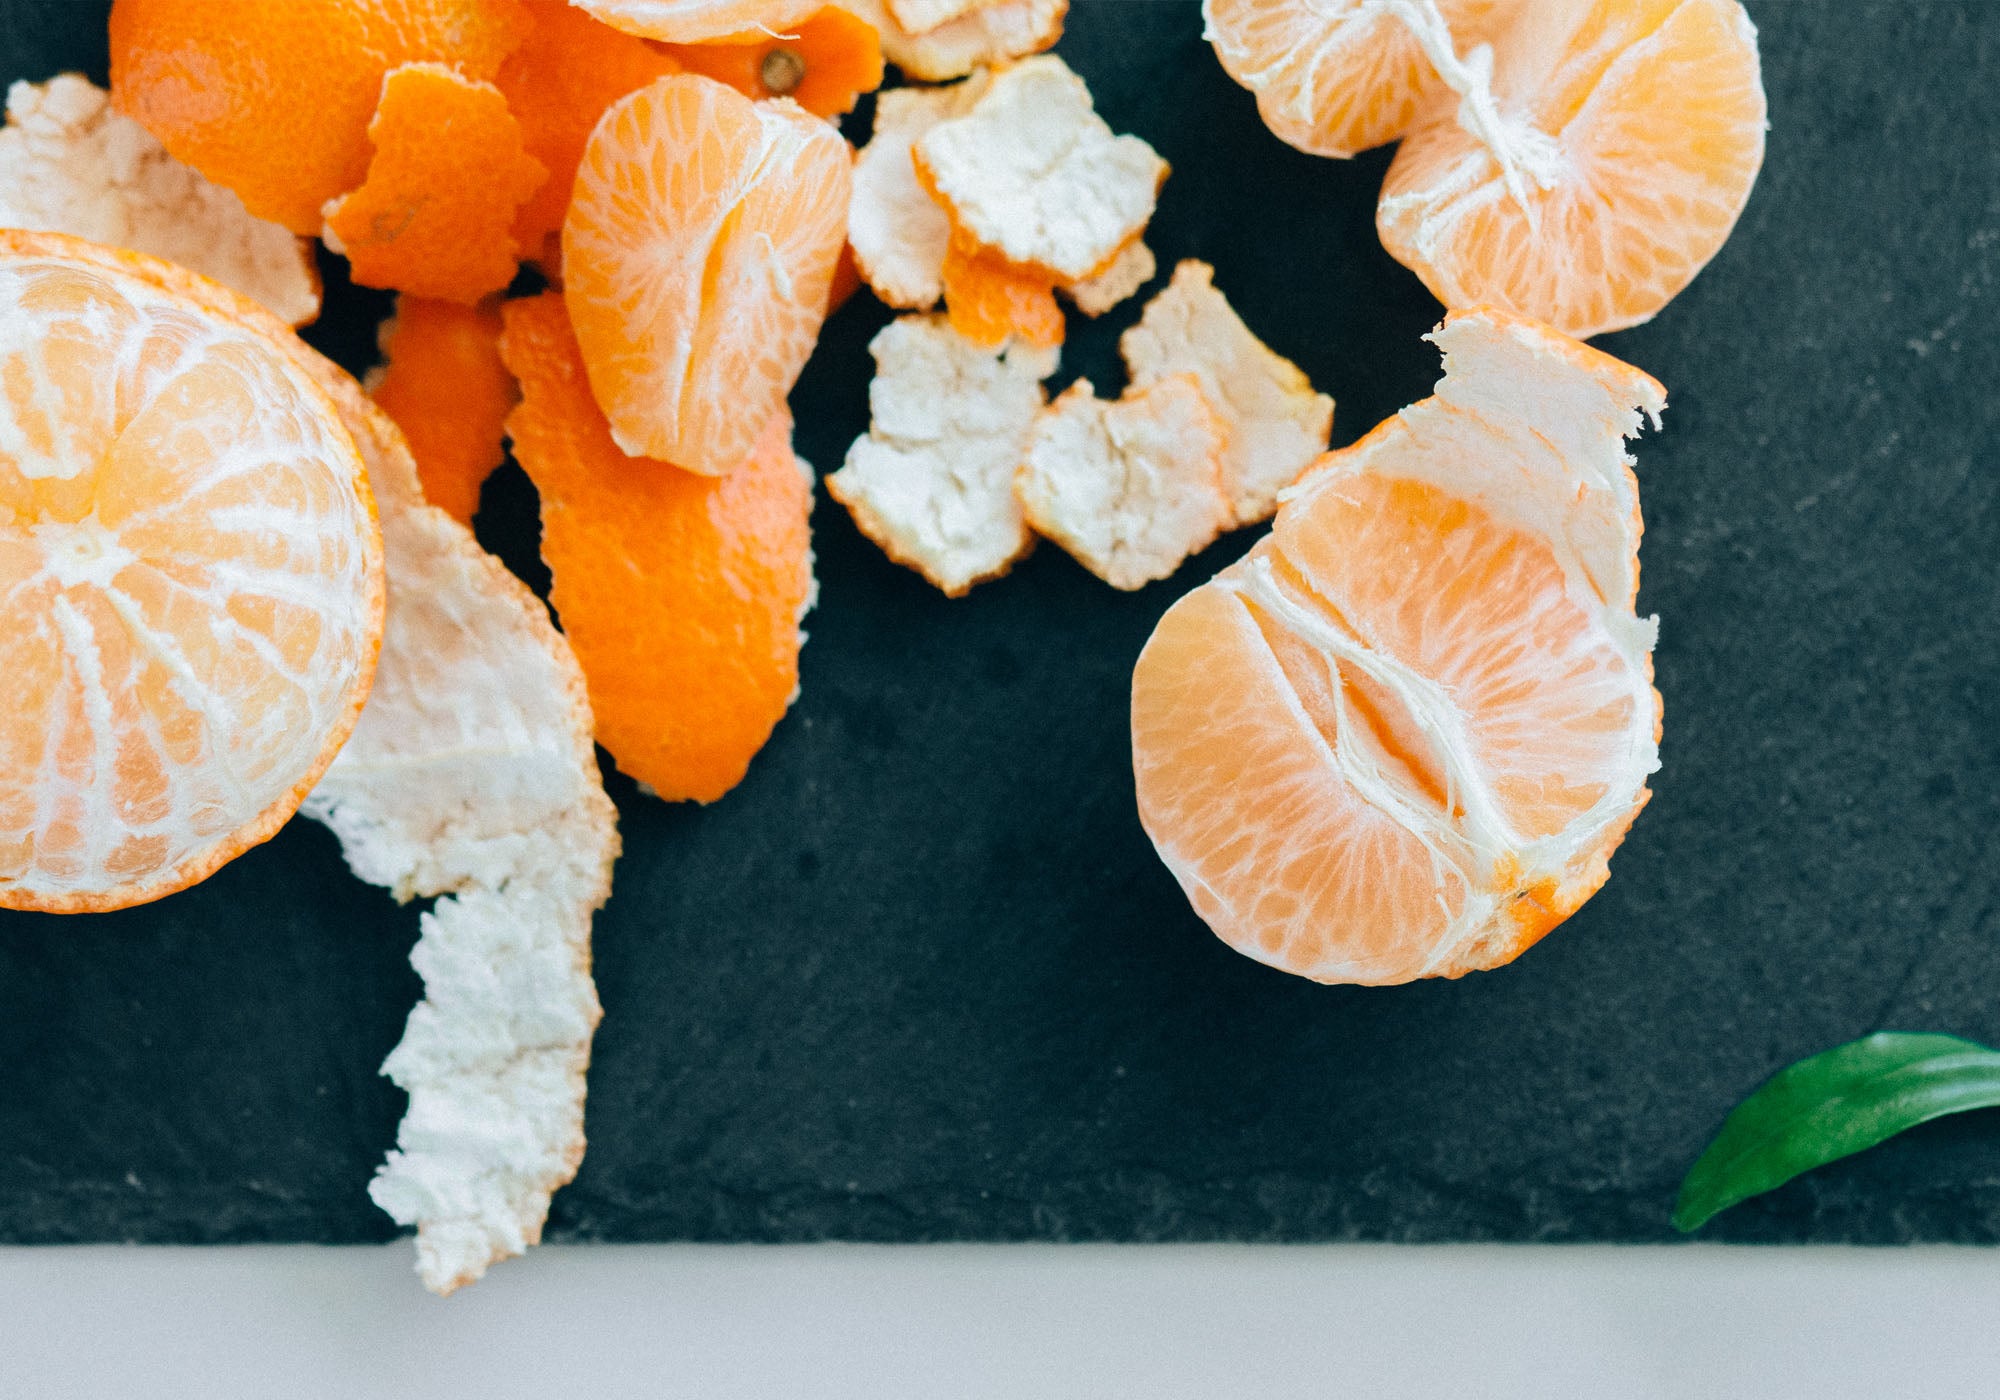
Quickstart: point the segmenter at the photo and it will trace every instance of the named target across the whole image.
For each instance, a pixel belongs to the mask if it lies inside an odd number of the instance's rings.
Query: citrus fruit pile
[[[1437,394],[1328,455],[1334,402],[1246,327],[1201,261],[1183,260],[1121,336],[1127,383],[1113,400],[1079,378],[1051,400],[1066,312],[1106,316],[1158,277],[1146,234],[1168,166],[1145,141],[1113,131],[1060,57],[1061,0],[115,0],[110,94],[72,75],[10,89],[0,154],[0,574],[12,619],[0,642],[24,698],[0,725],[0,906],[81,913],[155,899],[203,878],[302,810],[334,830],[356,875],[430,907],[413,958],[426,990],[386,1068],[411,1105],[371,1194],[417,1235],[424,1282],[447,1292],[532,1244],[581,1155],[585,1071],[598,1015],[588,940],[619,846],[594,744],[654,797],[712,803],[738,784],[798,693],[802,621],[813,604],[812,469],[795,455],[789,397],[831,309],[863,282],[901,315],[874,337],[869,427],[826,483],[865,535],[951,596],[1004,573],[1043,537],[1119,589],[1163,579],[1223,531],[1277,519],[1246,556],[1168,611],[1134,671],[1131,723],[1140,820],[1198,911],[1233,947],[1316,980],[1389,983],[1504,964],[1588,899],[1646,796],[1660,734],[1650,623],[1635,615],[1641,511],[1624,441],[1665,404],[1659,384],[1569,337],[1644,320],[1681,289],[1728,235],[1761,161],[1764,108],[1753,33],[1735,0],[1206,0],[1214,48],[1284,140],[1335,157],[1401,138],[1379,205],[1382,238],[1448,305]],[[319,310],[311,238],[397,298],[367,392],[291,333]],[[538,491],[551,616],[469,533],[483,484],[510,447]],[[833,123],[885,79],[885,60],[919,82],[885,91],[859,153]]]

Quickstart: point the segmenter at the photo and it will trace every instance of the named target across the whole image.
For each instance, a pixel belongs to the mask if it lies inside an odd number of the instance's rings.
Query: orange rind
[[[958,230],[952,230],[939,276],[952,329],[970,342],[985,349],[998,349],[1013,339],[1042,350],[1061,346],[1067,328],[1053,292],[1057,282],[1042,270],[1012,262],[991,249],[976,245]]]
[[[1087,86],[1058,57],[1044,54],[1000,71],[964,115],[936,124],[914,143],[914,161],[920,181],[942,202],[956,227],[1012,262],[1040,268],[1057,281],[1078,281],[1101,272],[1147,226],[1168,167],[1152,148],[1137,137],[1115,135],[1094,110]]]
[[[405,295],[398,298],[394,315],[377,331],[385,363],[369,380],[369,394],[400,428],[415,459],[425,499],[468,528],[478,509],[483,482],[504,459],[505,417],[519,398],[516,383],[499,356],[502,320],[496,303],[467,306]]]
[[[112,96],[118,109],[141,123],[180,160],[238,194],[253,215],[283,224],[299,235],[319,235],[325,203],[358,187],[367,173],[371,151],[366,133],[388,71],[408,63],[444,63],[469,82],[489,81],[529,31],[528,15],[516,0],[204,0],[115,0],[109,22]]]
[[[607,26],[564,0],[524,0],[534,25],[529,37],[500,67],[494,79],[519,125],[526,153],[546,168],[546,178],[520,209],[514,225],[514,237],[523,257],[543,258],[545,245],[559,233],[570,201],[576,171],[591,132],[604,111],[622,97],[680,69],[678,64],[650,43]],[[552,271],[559,263],[559,257],[548,260]]]
[[[942,82],[966,76],[978,68],[1006,63],[1053,47],[1061,36],[1069,0],[988,0],[961,7],[961,14],[932,28],[917,31],[899,21],[893,0],[841,0],[842,4],[864,16],[878,31],[884,56],[909,78],[927,82]],[[923,7],[932,14],[936,7]]]
[[[1326,456],[1288,495],[1269,538],[1163,616],[1135,667],[1132,702],[1134,771],[1141,822],[1200,916],[1238,952],[1315,981],[1387,984],[1495,967],[1512,960],[1578,908],[1609,878],[1608,860],[1648,797],[1646,779],[1658,766],[1660,700],[1650,681],[1655,622],[1634,616],[1641,520],[1624,440],[1665,403],[1661,386],[1635,369],[1507,312],[1482,309],[1450,316],[1433,337],[1446,354],[1437,394],[1386,421],[1354,446]]]
[[[1014,487],[1030,529],[1058,544],[1098,577],[1124,591],[1170,576],[1188,556],[1209,545],[1233,518],[1221,481],[1226,432],[1193,375],[1177,375],[1134,388],[1114,402],[1098,399],[1089,380],[1079,379],[1036,419]]]
[[[1227,429],[1228,446],[1224,456],[1223,481],[1237,526],[1265,519],[1276,509],[1278,497],[1328,446],[1335,404],[1332,398],[1316,392],[1306,375],[1292,362],[1271,351],[1247,327],[1213,283],[1213,268],[1194,259],[1179,263],[1167,287],[1148,303],[1139,322],[1125,332],[1120,344],[1133,386],[1140,387],[1176,375],[1193,374]]]
[[[961,596],[979,582],[1004,574],[1034,543],[1012,485],[1036,421],[1047,400],[1040,381],[1056,371],[1056,352],[1020,345],[989,351],[957,334],[942,315],[901,317],[879,332],[869,347],[878,371],[870,387],[870,431],[851,446],[843,467],[826,478],[828,493],[847,507],[859,529],[896,561],[919,572],[949,596]]]
[[[111,108],[107,93],[70,73],[41,84],[16,82],[7,91],[7,126],[0,134],[0,226],[67,233],[110,247],[127,248],[176,263],[214,279],[253,299],[293,326],[314,320],[320,309],[319,280],[308,243],[277,224],[251,216],[236,195],[178,161],[141,126]]]
[[[815,597],[809,519],[813,495],[810,474],[791,452],[789,414],[771,419],[750,457],[719,478],[698,476],[664,463],[630,460],[618,446],[594,400],[561,297],[552,293],[506,304],[502,355],[521,383],[523,399],[508,420],[516,457],[541,494],[542,551],[553,577],[551,600],[587,677],[598,740],[624,771],[666,800],[716,801],[737,784],[797,694],[802,618]]]
[[[376,152],[361,187],[327,204],[323,237],[331,249],[348,257],[353,279],[362,285],[394,288],[424,297],[470,303],[505,287],[514,277],[521,251],[512,234],[518,209],[543,182],[547,171],[525,151],[520,128],[498,87],[469,81],[445,65],[424,63],[395,68],[384,78],[381,101],[367,132]]]
[[[1059,285],[1077,309],[1092,318],[1100,317],[1134,295],[1157,274],[1157,265],[1154,253],[1142,239],[1133,239],[1105,267],[1083,279]]]
[[[410,1096],[396,1144],[368,1188],[376,1204],[400,1224],[416,1227],[417,1272],[428,1289],[446,1295],[539,1241],[553,1192],[573,1178],[584,1153],[585,1077],[600,1009],[590,971],[591,917],[608,897],[619,844],[615,810],[602,789],[586,687],[575,657],[543,605],[458,523],[423,500],[411,454],[396,426],[341,372],[322,360],[322,375],[361,447],[381,504],[389,587],[387,623],[375,689],[353,735],[300,809],[334,831],[355,874],[404,901],[435,896],[410,957],[425,988],[382,1072]]]
[[[867,21],[834,4],[782,32],[763,32],[687,45],[669,45],[666,52],[686,70],[721,81],[753,99],[787,97],[817,116],[833,118],[852,111],[859,96],[880,87],[885,70],[877,32]]]
[[[962,83],[940,88],[906,87],[884,91],[877,97],[872,138],[858,153],[854,164],[847,233],[860,273],[885,305],[912,310],[929,310],[943,297],[942,271],[952,230],[949,215],[918,179],[912,155],[914,142],[938,123],[964,114],[985,90],[987,76],[980,72]]]
[[[563,236],[564,296],[595,394],[621,450],[709,475],[724,473],[749,457],[784,403],[814,345],[844,241],[851,161],[849,149],[830,125],[784,99],[755,103],[714,80],[688,74],[664,78],[616,103],[598,124],[583,158]]]
[[[348,738],[370,689],[383,627],[383,544],[361,456],[324,391],[291,360],[290,330],[247,298],[166,262],[54,233],[0,231],[0,308],[16,335],[0,359],[0,502],[0,587],[10,619],[2,654],[12,697],[0,734],[0,906],[65,913],[102,911],[147,902],[195,883],[279,830]]]

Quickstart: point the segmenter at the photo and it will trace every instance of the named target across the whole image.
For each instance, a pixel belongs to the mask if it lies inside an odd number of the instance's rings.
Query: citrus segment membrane
[[[1019,345],[989,351],[955,333],[944,316],[904,316],[883,329],[870,344],[878,373],[870,385],[870,431],[852,444],[843,467],[825,478],[829,493],[848,508],[858,527],[893,559],[921,573],[949,596],[960,596],[977,583],[1003,573],[1033,545],[1013,484],[1046,397],[1040,382],[1056,370],[1057,352]]]
[[[239,195],[252,214],[284,224],[299,235],[319,235],[325,202],[357,188],[368,171],[367,127],[379,103],[383,78],[394,67],[417,62],[445,63],[470,82],[489,81],[529,32],[529,17],[517,0],[204,0],[114,0],[109,25],[112,96],[118,108],[150,130],[176,157]]]
[[[530,37],[502,65],[494,78],[519,126],[526,153],[546,168],[547,177],[518,211],[513,231],[521,256],[540,258],[551,235],[559,234],[571,197],[575,175],[590,134],[604,111],[616,100],[680,69],[677,63],[648,42],[612,28],[562,0],[525,0],[533,25]]]
[[[982,72],[959,84],[939,88],[905,87],[883,92],[877,97],[872,138],[857,154],[853,170],[847,234],[858,268],[877,296],[891,307],[927,311],[943,296],[942,271],[951,234],[950,216],[918,180],[912,154],[914,142],[938,123],[967,112],[985,90],[987,77]]]
[[[1210,544],[1233,517],[1220,475],[1227,431],[1208,404],[1194,375],[1162,378],[1111,403],[1097,398],[1089,380],[1077,380],[1036,420],[1015,485],[1029,527],[1055,541],[1092,572],[1115,587],[1130,590],[1171,574],[1187,556]]]
[[[1526,8],[1493,44],[1489,121],[1467,122],[1467,104],[1438,106],[1410,131],[1385,177],[1376,223],[1385,246],[1451,308],[1490,303],[1540,318],[1572,335],[1588,336],[1645,322],[1687,285],[1723,244],[1747,201],[1763,158],[1767,114],[1754,27],[1737,0],[1544,0]]]
[[[877,29],[884,55],[910,78],[934,83],[964,77],[980,67],[1000,64],[1048,49],[1060,39],[1069,0],[983,0],[952,19],[920,32],[902,24],[885,0],[841,0],[846,7],[863,16]]]
[[[956,227],[1014,263],[1032,265],[1060,281],[1082,280],[1102,270],[1148,224],[1168,165],[1142,139],[1115,135],[1095,112],[1087,86],[1056,56],[1033,57],[997,73],[967,113],[934,126],[916,141],[913,154],[920,178],[946,207]]]
[[[7,91],[7,127],[0,131],[0,226],[64,232],[108,246],[128,248],[182,265],[242,292],[294,326],[313,320],[320,310],[320,288],[309,245],[282,226],[250,215],[236,195],[174,159],[142,126],[110,108],[108,95],[78,75],[65,73],[41,85],[15,81]]]
[[[443,895],[422,917],[412,959],[425,991],[382,1071],[411,1097],[395,1147],[369,1187],[372,1199],[397,1222],[417,1227],[417,1272],[430,1290],[446,1294],[538,1241],[553,1192],[573,1177],[584,1153],[585,1074],[600,1010],[590,973],[590,920],[609,895],[618,842],[615,812],[601,785],[583,676],[543,605],[458,523],[423,501],[411,455],[394,425],[347,381],[337,399],[362,448],[380,501],[389,563],[388,620],[377,683],[353,735],[301,809],[334,830],[356,875],[405,899]]]
[[[1450,90],[1440,77],[1421,36],[1425,29],[1443,30],[1467,54],[1489,39],[1522,0],[1204,0],[1205,34],[1227,74],[1254,94],[1264,123],[1277,137],[1308,153],[1341,159],[1401,138],[1429,110],[1450,98]]]
[[[148,901],[198,881],[281,827],[349,735],[375,672],[383,609],[382,542],[360,456],[324,393],[289,358],[290,329],[241,296],[164,262],[53,233],[0,232],[0,592],[11,620],[0,647],[13,701],[0,727],[0,905],[57,912],[99,911]]]
[[[1135,294],[1157,274],[1155,255],[1141,238],[1129,243],[1101,270],[1083,279],[1061,285],[1061,289],[1081,312],[1092,318],[1100,317]]]
[[[820,10],[826,0],[570,0],[573,4],[603,23],[635,36],[677,44],[689,44],[756,33],[785,34]]]
[[[1309,379],[1295,364],[1271,351],[1248,328],[1213,283],[1213,268],[1193,259],[1179,263],[1168,286],[1148,303],[1139,321],[1121,337],[1121,350],[1134,386],[1142,387],[1168,376],[1192,373],[1227,428],[1228,442],[1222,472],[1236,525],[1265,519],[1275,510],[1279,491],[1297,478],[1328,445],[1335,401],[1314,391]]]
[[[505,287],[513,279],[521,251],[511,233],[518,209],[543,182],[547,171],[525,151],[520,129],[497,86],[469,81],[441,64],[410,64],[392,70],[383,81],[381,101],[367,132],[376,152],[360,188],[328,203],[323,235],[330,249],[348,256],[354,280],[362,285],[397,288],[420,296],[470,303]]]
[[[596,405],[559,295],[508,302],[502,352],[524,395],[508,421],[516,456],[541,495],[542,553],[553,575],[551,600],[587,677],[598,739],[624,771],[666,800],[715,801],[737,784],[797,694],[803,616],[816,597],[809,520],[813,495],[810,473],[791,452],[789,413],[772,418],[750,456],[718,479],[624,456]]]
[[[815,115],[832,118],[852,111],[860,94],[879,88],[885,73],[877,31],[864,20],[842,8],[830,5],[783,33],[761,31],[697,44],[668,46],[667,51],[685,70],[713,78],[754,99],[788,97]]]
[[[519,396],[514,380],[499,356],[498,341],[503,327],[497,303],[470,306],[403,295],[397,299],[395,314],[377,329],[384,362],[368,379],[369,395],[399,426],[417,463],[424,498],[467,527],[479,508],[482,484],[504,458],[504,420]]]
[[[621,449],[712,476],[746,459],[777,415],[816,341],[845,234],[850,172],[849,149],[830,125],[785,100],[755,102],[708,78],[682,74],[659,80],[609,108],[589,139],[563,236],[565,296],[592,387]]]
[[[1162,857],[1210,928],[1241,952],[1315,980],[1393,983],[1507,963],[1581,905],[1608,877],[1608,859],[1648,796],[1644,780],[1658,767],[1659,697],[1650,685],[1653,624],[1632,614],[1640,520],[1623,439],[1664,402],[1658,385],[1639,372],[1509,313],[1482,310],[1452,316],[1434,336],[1447,358],[1439,392],[1323,462],[1289,492],[1270,538],[1168,612],[1140,657],[1133,689],[1134,764],[1141,818]]]

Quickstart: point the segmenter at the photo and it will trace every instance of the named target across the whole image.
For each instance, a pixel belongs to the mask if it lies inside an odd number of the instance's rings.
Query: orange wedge
[[[1489,111],[1480,114],[1480,94],[1439,104],[1409,133],[1389,170],[1378,207],[1378,229],[1386,249],[1415,271],[1448,308],[1490,302],[1543,320],[1574,336],[1588,336],[1645,322],[1687,285],[1725,242],[1747,200],[1763,158],[1766,116],[1755,30],[1738,0],[1534,0],[1495,40]]]
[[[1301,151],[1343,159],[1401,138],[1427,109],[1451,95],[1413,30],[1412,20],[1423,21],[1426,0],[1204,0],[1205,33],[1226,72],[1255,95],[1260,115],[1272,132]],[[1435,14],[1464,51],[1489,40],[1515,0],[1435,0]]]
[[[810,535],[811,479],[791,451],[789,414],[772,417],[749,457],[719,479],[625,456],[596,405],[561,298],[552,293],[506,304],[502,354],[521,384],[523,400],[507,421],[517,458],[542,495],[542,552],[553,574],[551,599],[586,675],[598,739],[624,771],[667,800],[715,801],[737,784],[797,693],[802,618],[814,598]]]
[[[1609,878],[1608,860],[1649,795],[1644,780],[1658,765],[1660,701],[1650,682],[1654,624],[1634,616],[1641,516],[1622,440],[1664,404],[1661,387],[1637,370],[1506,312],[1479,310],[1451,317],[1435,335],[1447,358],[1437,393],[1322,461],[1281,508],[1272,534],[1244,559],[1173,606],[1146,645],[1133,675],[1132,728],[1139,814],[1163,859],[1214,932],[1246,955],[1315,980],[1380,984],[1459,974],[1508,962],[1574,911]]]
[[[607,25],[643,38],[681,44],[760,33],[787,34],[820,10],[826,0],[573,0],[577,6]]]
[[[0,906],[60,912],[100,911],[148,901],[193,884],[279,829],[328,765],[356,723],[373,676],[385,609],[382,542],[362,460],[335,407],[276,337],[278,324],[246,299],[169,264],[51,233],[0,232],[0,308],[17,333],[0,360],[0,586],[11,622],[0,648],[12,699],[0,726]]]
[[[616,103],[599,123],[584,154],[563,235],[564,293],[593,390],[623,451],[715,476],[745,460],[779,412],[815,344],[844,241],[851,161],[849,148],[829,124],[784,99],[756,103],[716,81],[688,74],[664,78]]]

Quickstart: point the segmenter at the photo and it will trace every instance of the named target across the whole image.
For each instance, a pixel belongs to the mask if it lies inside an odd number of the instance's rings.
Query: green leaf
[[[1897,1133],[1939,1116],[2000,1105],[2000,1051],[1949,1035],[1882,1032],[1831,1049],[1781,1070],[1737,1107],[1684,1179],[1671,1221],[1678,1231],[1692,1232],[1725,1208],[1778,1186],[1805,1171],[1874,1146]]]

